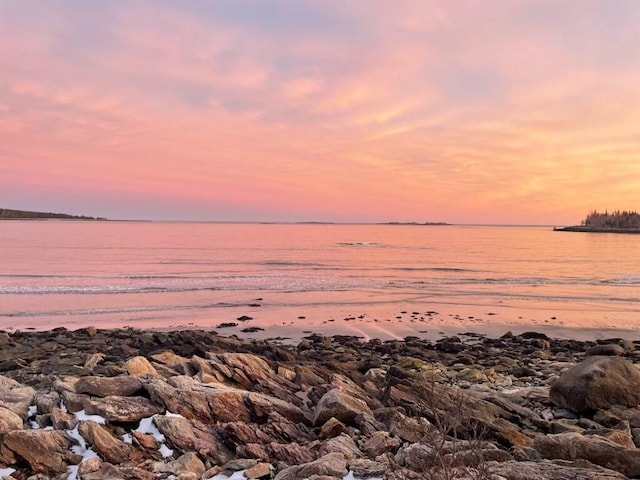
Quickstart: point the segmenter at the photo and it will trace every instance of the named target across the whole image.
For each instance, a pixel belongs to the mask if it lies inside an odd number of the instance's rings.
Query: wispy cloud
[[[639,208],[640,190],[634,187],[640,171],[639,98],[640,11],[627,1],[582,0],[578,1],[414,2],[260,1],[99,3],[59,0],[52,2],[8,2],[0,4],[0,180],[4,200],[16,208],[28,201],[28,206],[110,216],[124,216],[121,198],[132,203],[132,217],[261,220],[444,220],[458,222],[514,222],[567,223],[579,220],[591,208]]]

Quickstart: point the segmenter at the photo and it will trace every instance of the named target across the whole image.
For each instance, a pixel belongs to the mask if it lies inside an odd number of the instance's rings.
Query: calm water
[[[640,235],[560,233],[545,227],[208,224],[196,223],[72,222],[49,221],[41,222],[0,221],[0,328],[11,329],[95,326],[178,327],[213,327],[246,314],[254,319],[220,332],[235,333],[250,325],[267,329],[261,336],[298,335],[302,332],[351,333],[388,338],[466,330],[500,333],[547,327],[580,328],[573,336],[608,335],[610,329],[637,329],[640,325]]]

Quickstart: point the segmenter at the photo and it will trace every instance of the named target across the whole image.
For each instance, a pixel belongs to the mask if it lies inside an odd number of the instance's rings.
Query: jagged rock
[[[210,427],[195,419],[189,420],[181,416],[155,415],[153,421],[161,433],[165,435],[167,443],[172,447],[184,451],[195,450],[204,458],[210,458],[218,464],[223,464],[233,458],[233,454],[222,442],[215,434]]]
[[[189,364],[189,359],[176,354],[171,351],[165,351],[149,356],[154,361],[167,366],[175,370],[180,370],[185,371],[185,365]]]
[[[96,366],[104,360],[105,356],[105,354],[101,353],[94,353],[88,357],[83,366],[83,368],[90,372],[94,370]]]
[[[151,364],[147,359],[141,356],[137,356],[127,360],[125,365],[128,373],[131,375],[140,377],[149,376],[155,376],[158,374],[156,369]]]
[[[322,425],[320,432],[321,437],[326,438],[330,438],[339,435],[348,431],[347,427],[341,422],[334,417],[332,417]]]
[[[318,455],[323,456],[335,452],[340,453],[344,456],[346,460],[349,460],[362,457],[363,455],[355,442],[349,435],[342,434],[338,436],[327,440],[323,442],[318,450]]]
[[[81,480],[156,480],[156,475],[143,469],[134,467],[122,466],[115,466],[109,463],[103,463],[100,469],[97,471],[83,475]]]
[[[196,478],[199,479],[206,469],[205,466],[195,452],[187,452],[174,461],[170,463],[171,467],[170,471],[178,475],[187,472],[196,474]]]
[[[13,430],[19,430],[23,428],[23,419],[17,414],[11,410],[4,407],[0,407],[0,434],[6,433]]]
[[[397,436],[403,440],[413,443],[417,443],[426,435],[434,430],[434,428],[426,418],[418,417],[420,418],[408,417],[400,412],[394,411],[387,422],[389,433]]]
[[[612,469],[631,477],[640,476],[640,449],[623,447],[612,441],[600,436],[587,436],[577,433],[570,432],[536,437],[534,447],[543,458],[569,460],[583,459],[597,465]]]
[[[102,398],[86,398],[83,402],[84,411],[89,414],[99,415],[111,422],[135,422],[139,420],[162,412],[163,408],[153,403],[145,397],[132,397],[109,396]]]
[[[346,461],[343,455],[339,453],[331,453],[311,462],[286,468],[276,475],[275,480],[295,480],[307,478],[316,475],[325,475],[343,478],[347,474]]]
[[[617,404],[627,406],[635,406],[640,404],[640,369],[628,361],[619,357],[597,356],[590,356],[580,363],[562,374],[558,380],[551,386],[549,399],[558,406],[576,412],[595,410]]]
[[[89,398],[87,395],[74,393],[75,392],[67,391],[66,390],[61,392],[62,401],[65,407],[69,412],[74,413],[81,411],[84,408],[83,403],[85,401]]]
[[[105,461],[116,464],[123,463],[130,459],[133,453],[133,447],[125,443],[115,437],[105,428],[101,425],[93,421],[81,421],[78,427],[78,431],[82,437],[86,440]]]
[[[54,407],[50,414],[50,419],[51,423],[56,430],[69,430],[73,429],[77,425],[78,421],[75,416],[61,410],[60,408]]]
[[[86,475],[99,471],[102,467],[104,461],[98,457],[93,457],[82,461],[78,466],[78,474],[81,478],[85,478]]]
[[[58,408],[60,406],[61,398],[57,392],[53,391],[48,393],[38,392],[34,398],[34,402],[37,408],[37,412],[41,414],[46,414],[52,412],[54,408]]]
[[[316,406],[313,417],[313,425],[320,426],[333,417],[347,425],[354,425],[354,421],[357,415],[363,414],[374,415],[366,402],[353,396],[346,392],[338,389],[333,389],[324,394]]]
[[[5,434],[3,446],[7,449],[26,460],[35,472],[46,474],[57,474],[65,472],[68,463],[77,464],[81,459],[70,451],[72,443],[63,432],[51,430],[15,430]]]
[[[389,464],[368,459],[355,458],[348,461],[348,469],[352,472],[355,477],[363,478],[382,477],[385,472],[389,470]]]
[[[640,428],[640,407],[626,407],[619,405],[612,405],[606,409],[600,410],[595,413],[593,419],[606,427],[613,427],[621,421],[624,420],[629,422],[631,428]]]
[[[388,432],[382,431],[378,431],[365,440],[362,447],[369,457],[374,458],[385,453],[394,451],[401,445],[401,440],[397,437],[392,437]]]
[[[239,421],[249,422],[268,418],[269,413],[274,411],[296,423],[305,420],[305,414],[296,406],[290,403],[268,395],[255,392],[250,392],[218,383],[202,384],[191,377],[175,376],[166,380],[151,378],[146,381],[145,386],[152,400],[162,405],[169,411],[180,414],[188,418],[198,418],[206,423],[214,421],[224,422]]]
[[[552,461],[546,460],[537,462],[519,461],[495,462],[491,461],[486,463],[485,467],[497,478],[508,480],[623,480],[628,478],[618,472],[606,468],[598,467],[587,462],[581,461],[570,462],[559,460]]]
[[[0,375],[0,406],[9,409],[18,415],[24,420],[26,420],[28,407],[33,404],[33,400],[36,392],[32,387],[25,386],[14,380]]]
[[[315,459],[315,457],[308,447],[304,447],[296,443],[286,443],[288,444],[272,442],[268,445],[266,449],[269,453],[269,457],[283,462],[290,465],[298,465],[311,462]]]
[[[265,393],[294,404],[300,401],[293,393],[300,389],[296,384],[278,375],[265,359],[253,354],[241,353],[207,353],[207,357],[211,363],[211,366],[233,382],[249,390]]]
[[[271,464],[263,462],[261,462],[245,470],[244,473],[245,478],[250,479],[255,479],[265,477],[270,474],[273,468]]]
[[[142,389],[142,382],[137,377],[129,375],[123,375],[125,376],[109,377],[89,376],[80,378],[75,385],[75,391],[78,393],[85,393],[91,395],[100,397],[115,396],[130,396]]]

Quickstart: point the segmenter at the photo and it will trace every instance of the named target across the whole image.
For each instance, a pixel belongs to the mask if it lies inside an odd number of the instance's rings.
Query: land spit
[[[534,332],[491,338],[476,334],[462,334],[433,341],[410,337],[400,340],[363,342],[359,337],[310,335],[294,345],[272,340],[249,340],[202,330],[146,331],[133,329],[99,330],[92,327],[71,331],[61,328],[45,332],[0,332],[0,477],[20,479],[77,478],[92,480],[123,479],[191,479],[256,478],[333,480],[346,478],[363,479],[619,479],[640,477],[640,368],[640,343],[619,339],[592,341],[559,340]]]

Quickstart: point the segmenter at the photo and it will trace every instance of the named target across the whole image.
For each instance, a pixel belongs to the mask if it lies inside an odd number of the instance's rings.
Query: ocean
[[[640,326],[640,235],[554,232],[551,227],[486,226],[190,223],[160,222],[6,221],[0,223],[0,330],[96,327],[179,328],[213,328],[226,335],[297,338],[308,333],[361,335],[366,338],[403,338],[409,335],[432,337],[459,332],[501,333],[535,330],[579,338],[630,335]],[[241,333],[247,326],[262,329],[254,333]]]

